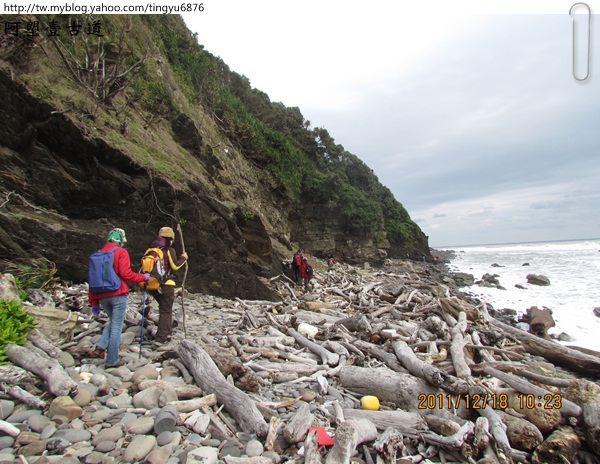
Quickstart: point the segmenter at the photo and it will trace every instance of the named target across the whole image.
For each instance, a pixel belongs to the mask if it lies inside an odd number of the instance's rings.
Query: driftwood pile
[[[241,432],[257,437],[264,444],[264,456],[224,457],[226,463],[296,462],[338,464],[351,463],[481,462],[486,463],[530,462],[535,463],[600,462],[600,358],[524,331],[493,317],[485,302],[475,302],[458,292],[451,277],[434,264],[390,260],[381,270],[364,270],[341,264],[333,274],[317,270],[310,292],[305,292],[283,274],[267,282],[281,297],[281,302],[218,299],[186,294],[185,309],[177,301],[178,320],[187,310],[187,339],[183,339],[180,323],[171,355],[186,381],[200,390],[203,395],[177,402],[182,430],[194,431],[191,415],[198,411],[218,418],[220,433],[234,441]],[[52,395],[71,395],[73,386],[64,376],[35,367],[33,362],[27,369],[45,380]],[[362,395],[375,395],[382,405],[379,410],[359,409]],[[141,324],[136,305],[130,305],[127,316],[130,325]],[[23,359],[22,347],[11,346],[8,352],[11,359]],[[164,360],[165,354],[158,360],[144,349],[142,353],[151,362]],[[21,398],[32,407],[44,407],[29,397]],[[0,380],[5,386],[21,384],[4,378]],[[47,352],[53,349],[38,342],[38,348]],[[61,348],[77,350],[76,342]],[[82,333],[99,329],[81,327]],[[326,444],[330,435],[335,444]]]

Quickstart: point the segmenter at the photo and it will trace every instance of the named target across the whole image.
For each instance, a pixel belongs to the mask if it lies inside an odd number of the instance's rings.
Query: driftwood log
[[[547,390],[532,384],[526,380],[511,374],[504,373],[491,367],[485,367],[484,372],[497,378],[503,381],[520,393],[534,395],[535,398],[541,398],[541,402],[536,399],[536,403],[544,402],[548,402],[545,398],[551,398],[555,395]],[[559,410],[564,414],[577,417],[581,415],[582,411],[581,407],[567,399],[561,397]]]
[[[303,336],[295,330],[291,328],[288,329],[288,334],[294,338],[299,344],[307,348],[316,354],[321,358],[323,364],[331,366],[336,366],[339,362],[340,356],[336,353],[330,351],[318,344],[309,340],[309,339]]]
[[[195,385],[182,384],[166,382],[161,380],[156,380],[148,379],[141,375],[137,380],[137,385],[140,390],[144,390],[156,386],[163,390],[171,387],[177,395],[178,399],[183,400],[192,399],[203,396],[204,392],[201,388]]]
[[[440,387],[451,393],[468,393],[469,385],[465,380],[446,374],[436,367],[418,359],[413,351],[406,342],[398,340],[392,343],[393,350],[400,361],[412,374],[425,380],[435,387]]]
[[[11,362],[24,368],[44,379],[48,387],[48,391],[55,396],[68,396],[76,393],[78,388],[77,384],[68,374],[56,359],[50,357],[43,351],[35,347],[28,347],[12,344],[5,346],[7,356]]]
[[[349,464],[353,453],[357,446],[365,442],[374,441],[377,437],[377,429],[368,419],[353,419],[346,421],[339,426],[336,431],[335,443],[328,455],[326,459],[326,464]]]
[[[557,428],[533,453],[532,460],[532,464],[550,464],[569,463],[574,462],[574,459],[581,446],[581,441],[573,428],[568,426]]]
[[[348,389],[364,395],[375,395],[380,401],[392,403],[398,408],[408,411],[419,411],[419,395],[442,394],[443,391],[430,385],[422,379],[409,374],[398,373],[384,367],[376,368],[367,368],[348,366],[341,369],[339,376],[341,384]],[[434,412],[430,410],[426,412]]]
[[[217,403],[217,399],[215,394],[211,394],[206,396],[187,400],[177,401],[172,401],[167,403],[168,405],[172,405],[178,413],[182,413],[191,412],[208,406],[212,406]]]
[[[410,432],[414,434],[428,430],[428,425],[421,415],[415,412],[408,412],[400,410],[390,411],[378,411],[354,409],[343,409],[343,414],[346,419],[366,419],[375,425],[378,430],[382,431],[391,427],[403,432]]]
[[[24,404],[25,404],[35,409],[44,409],[46,406],[46,402],[26,390],[23,389],[17,385],[9,386],[2,385],[2,389],[4,389],[8,395]]]
[[[235,419],[245,432],[255,433],[259,436],[265,436],[268,431],[268,425],[254,403],[245,393],[228,383],[208,354],[200,346],[184,339],[177,348],[177,352],[197,383],[204,392],[216,394],[218,402],[224,405],[226,409]]]
[[[306,437],[309,429],[316,417],[310,411],[310,407],[308,403],[304,403],[296,412],[283,430],[283,435],[288,443],[297,443],[303,441]]]
[[[35,378],[30,371],[18,366],[7,364],[3,364],[5,365],[0,365],[0,384],[21,385],[27,384],[31,384],[35,383]]]
[[[517,417],[500,410],[495,411],[500,417],[502,421],[506,426],[506,432],[510,442],[513,447],[525,451],[532,451],[543,442],[544,438],[540,430],[535,425],[523,418]]]
[[[282,302],[227,300],[204,301],[189,299],[198,308],[218,308],[225,320],[204,320],[201,309],[189,326],[198,332],[201,346],[185,341],[177,349],[180,359],[162,358],[163,366],[178,367],[187,385],[139,377],[132,388],[175,389],[179,400],[170,403],[178,412],[180,425],[202,435],[209,431],[221,440],[239,444],[237,433],[242,430],[265,438],[264,449],[280,451],[281,439],[290,444],[304,443],[304,454],[291,452],[299,445],[287,448],[282,459],[295,464],[356,461],[371,464],[430,462],[508,463],[515,462],[595,462],[600,456],[600,391],[596,383],[575,378],[568,370],[599,378],[600,359],[590,351],[564,350],[563,346],[491,319],[483,303],[478,307],[459,296],[450,296],[456,289],[443,284],[435,266],[402,261],[402,272],[376,271],[340,266],[338,272],[315,277],[309,296],[284,277],[269,281]],[[317,432],[307,433],[310,426],[331,427],[338,446],[334,450],[317,445]],[[60,356],[60,351],[31,334],[26,349],[39,351],[45,360]],[[27,382],[14,382],[23,372],[3,374],[0,367],[0,386],[16,399],[20,385],[28,388]],[[101,329],[88,320],[68,344],[71,353],[89,349],[76,341]],[[381,411],[358,410],[360,395],[376,395],[381,401]],[[256,394],[245,395],[237,380],[244,371],[256,379]],[[554,395],[561,399],[561,409],[538,408],[537,396]],[[224,463],[267,463],[263,457],[226,457]],[[114,387],[108,375],[98,386],[102,395]],[[487,407],[481,410],[482,400],[474,405],[475,393],[487,399]],[[140,324],[138,311],[125,323]],[[299,389],[308,387],[317,396],[305,395]],[[466,394],[471,397],[471,407],[466,408]],[[32,391],[37,393],[33,374]]]

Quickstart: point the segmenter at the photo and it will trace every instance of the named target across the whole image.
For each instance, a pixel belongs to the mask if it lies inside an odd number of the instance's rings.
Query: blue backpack
[[[118,248],[114,248],[109,251],[97,251],[90,256],[89,263],[89,277],[88,282],[90,291],[96,293],[102,293],[111,292],[119,289],[121,285],[121,280],[116,273],[114,267],[114,251]]]

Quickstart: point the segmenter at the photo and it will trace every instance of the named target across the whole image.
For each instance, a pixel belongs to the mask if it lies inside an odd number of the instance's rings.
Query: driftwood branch
[[[532,384],[524,379],[519,378],[514,375],[505,373],[490,367],[485,367],[484,372],[501,380],[506,383],[519,392],[526,394],[531,394],[542,399],[542,401],[547,401],[544,399],[548,394],[551,398],[554,394],[547,390]],[[560,406],[559,410],[564,414],[577,417],[581,415],[582,411],[581,407],[567,399],[561,397]]]
[[[6,345],[6,354],[10,361],[32,372],[45,380],[48,386],[48,390],[55,396],[67,396],[77,392],[78,387],[76,383],[56,360],[46,355],[45,352],[34,347],[29,348],[13,344]]]
[[[433,386],[442,388],[452,393],[467,393],[469,388],[468,383],[464,380],[458,378],[447,374],[443,372],[439,369],[417,358],[413,351],[406,342],[398,340],[392,343],[393,350],[398,358],[407,369],[413,374],[425,380]]]
[[[187,276],[188,270],[188,264],[187,259],[184,265],[184,274],[182,279],[181,288],[181,299],[182,317],[182,321],[184,334],[184,338],[187,339],[187,335],[186,316],[184,300],[185,288],[185,284]],[[182,229],[180,224],[178,221],[177,225],[177,229],[180,240],[181,241],[182,253],[185,253],[185,244]]]
[[[301,345],[307,348],[316,354],[321,357],[322,363],[331,366],[335,366],[339,363],[340,357],[339,355],[328,350],[316,343],[309,340],[305,337],[292,328],[288,328],[287,332]]]
[[[184,339],[177,348],[178,354],[202,390],[208,393],[215,393],[219,401],[236,420],[245,431],[255,433],[260,436],[265,436],[268,431],[268,426],[255,404],[245,393],[228,383],[208,354],[199,346]]]
[[[357,446],[365,442],[374,441],[377,437],[377,429],[368,419],[350,419],[337,428],[335,443],[328,455],[326,459],[326,464],[349,464],[353,453]]]

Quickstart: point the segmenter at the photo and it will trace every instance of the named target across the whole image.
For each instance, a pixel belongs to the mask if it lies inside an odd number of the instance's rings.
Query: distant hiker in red
[[[334,259],[332,255],[329,255],[327,258],[328,272],[332,272],[336,270],[337,265],[337,261]]]
[[[303,258],[300,270],[301,277],[303,281],[305,290],[310,292],[310,281],[314,276],[314,272],[312,266],[308,262],[307,258]]]
[[[303,259],[304,259],[300,249],[298,249],[296,253],[293,256],[291,264],[292,270],[293,270],[295,283],[298,285],[301,283],[301,268]]]

